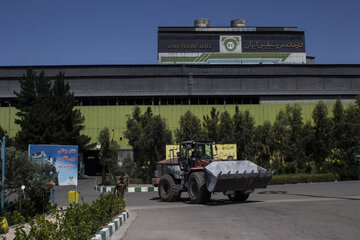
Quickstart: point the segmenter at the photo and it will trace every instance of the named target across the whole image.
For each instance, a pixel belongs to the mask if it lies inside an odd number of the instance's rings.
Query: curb
[[[110,223],[101,230],[95,235],[96,236],[90,239],[93,240],[105,240],[110,239],[110,238],[120,227],[125,222],[128,217],[129,219],[129,213],[127,212],[123,212]]]
[[[129,187],[124,191],[127,192],[156,192],[158,191],[158,187]],[[95,191],[102,192],[102,193],[109,192],[115,193],[115,187],[113,186],[97,186],[95,185],[94,187]]]

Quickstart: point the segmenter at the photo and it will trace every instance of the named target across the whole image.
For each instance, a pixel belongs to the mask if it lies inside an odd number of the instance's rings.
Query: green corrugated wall
[[[97,142],[97,137],[101,129],[107,126],[110,130],[114,129],[114,132],[110,135],[119,143],[121,148],[124,149],[130,148],[126,140],[123,136],[124,130],[125,132],[127,115],[131,115],[131,114],[135,106],[81,106],[83,107],[78,107],[85,118],[85,127],[84,134],[90,136],[93,142]],[[232,115],[234,114],[236,105],[163,105],[161,106],[150,106],[152,109],[154,114],[159,114],[166,119],[169,127],[173,131],[177,128],[180,117],[188,110],[190,110],[202,120],[203,115],[210,114],[211,107],[215,107],[220,113],[226,110]],[[267,120],[273,122],[277,114],[280,110],[285,109],[286,105],[282,104],[265,104],[263,105],[238,105],[241,111],[249,110],[252,116],[254,117],[257,124],[262,124]],[[13,138],[20,127],[14,123],[16,108],[0,107],[0,126],[9,133]],[[311,114],[316,104],[301,104],[304,122],[311,119]],[[142,112],[146,110],[148,106],[139,106]],[[328,105],[330,111],[333,105]],[[120,141],[120,136],[123,139]]]
[[[16,123],[15,125],[15,120],[16,114],[15,116],[16,109],[13,107],[0,107],[0,126],[11,136],[9,137],[14,137],[17,131],[20,129],[18,125]],[[0,136],[1,138],[4,136]]]

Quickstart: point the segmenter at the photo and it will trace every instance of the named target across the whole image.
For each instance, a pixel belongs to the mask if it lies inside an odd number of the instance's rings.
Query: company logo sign
[[[242,48],[241,47],[241,36],[221,36],[220,39],[220,52],[229,53],[240,53]]]

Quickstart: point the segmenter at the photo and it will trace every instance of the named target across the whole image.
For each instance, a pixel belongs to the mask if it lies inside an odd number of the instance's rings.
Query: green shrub
[[[337,161],[331,162],[327,161],[322,164],[321,172],[324,173],[333,173],[339,175],[340,180],[359,180],[360,178],[360,167],[355,165],[349,165],[343,162]]]
[[[276,168],[275,173],[276,174],[278,175],[283,174],[284,169],[282,168],[284,167],[280,166]]]
[[[138,178],[136,178],[135,183],[136,184],[143,184],[144,183],[142,179]]]
[[[309,164],[305,166],[304,172],[308,174],[312,173],[313,169],[312,165],[310,164]]]
[[[360,178],[360,167],[358,166],[353,165],[353,166],[346,165],[341,168],[339,168],[335,169],[336,173],[340,176],[340,180],[359,180]]]
[[[30,220],[29,225],[30,225],[30,229],[29,233],[24,232],[24,227],[23,225],[15,229],[15,240],[49,240],[47,239],[58,240],[63,239],[60,232],[58,230],[57,232],[58,226],[58,219],[55,220],[57,221],[49,221],[45,219],[45,215],[37,215],[35,219],[36,220]]]
[[[52,208],[52,207],[49,201],[45,202],[43,199],[39,204],[39,202],[37,203],[27,197],[28,198],[23,198],[21,201],[21,209],[20,207],[20,203],[19,199],[15,199],[15,200],[9,202],[5,202],[5,209],[6,209],[5,213],[9,226],[22,223],[21,219],[18,215],[22,216],[25,222],[26,221],[36,216],[36,214],[49,212]]]
[[[117,197],[115,194],[110,193],[106,194],[101,194],[97,200],[90,204],[86,203],[70,205],[66,210],[54,210],[51,214],[55,221],[46,220],[44,216],[37,215],[36,219],[30,221],[31,230],[26,234],[22,226],[16,229],[15,240],[40,240],[44,239],[61,240],[65,240],[69,239],[76,240],[84,240],[89,239],[92,237],[116,216],[125,210],[125,199],[122,197]]]
[[[291,184],[300,183],[321,182],[328,182],[335,181],[339,180],[339,176],[331,173],[326,173],[328,174],[301,174],[281,175],[277,175],[273,176],[269,184],[271,185],[280,184]]]
[[[285,164],[284,171],[285,174],[293,174],[297,172],[297,169],[296,162],[289,162]]]
[[[21,224],[25,223],[26,219],[23,215],[21,215],[18,211],[14,210],[13,212],[7,212],[6,211],[5,216],[8,222],[8,225],[11,226],[17,224]]]

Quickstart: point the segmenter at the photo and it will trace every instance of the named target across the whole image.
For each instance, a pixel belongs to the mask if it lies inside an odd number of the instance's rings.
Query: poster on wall
[[[231,156],[234,158],[232,159],[237,159],[237,149],[236,144],[216,144],[216,148],[214,147],[215,145],[213,145],[213,155],[214,159],[225,159],[229,156]],[[166,159],[170,159],[177,156],[176,153],[180,151],[179,146],[180,145],[166,145]]]
[[[78,146],[64,145],[34,145],[30,144],[29,147],[29,156],[31,160],[38,163],[47,164],[54,169],[51,170],[51,176],[56,186],[57,185],[63,186],[68,185],[77,185],[78,181]]]

